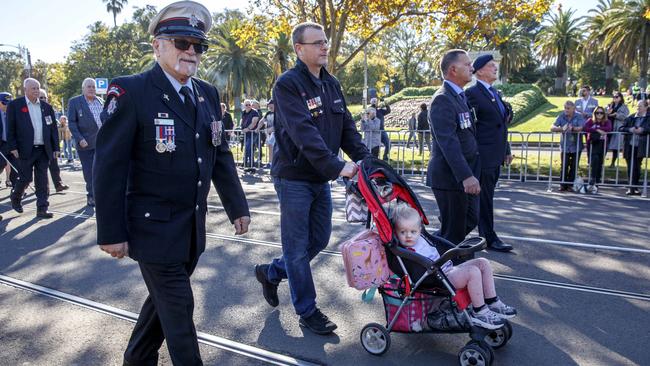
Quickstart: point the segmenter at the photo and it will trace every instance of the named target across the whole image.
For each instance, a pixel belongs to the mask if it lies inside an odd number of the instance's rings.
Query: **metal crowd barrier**
[[[587,132],[573,133],[572,143],[561,143],[562,133],[550,132],[533,132],[527,133],[510,131],[508,138],[514,159],[511,164],[502,167],[500,179],[524,182],[536,182],[546,184],[549,191],[555,185],[565,184],[588,187],[589,183],[599,186],[635,188],[641,190],[643,198],[648,196],[648,162],[650,158],[642,158],[637,171],[629,171],[624,156],[623,139],[633,134],[621,132],[611,132],[607,134],[607,144],[603,144],[602,151],[590,151],[586,142]],[[385,132],[389,140],[389,162],[399,174],[417,178],[420,182],[425,183],[428,162],[430,156],[432,136],[429,130],[419,131],[403,130],[371,131],[366,133]],[[272,150],[265,142],[268,138],[264,131],[244,133],[240,130],[225,131],[229,134],[229,146],[238,165],[249,171],[270,167]],[[608,166],[607,157],[611,155],[611,138],[621,141],[615,166]],[[650,135],[640,135],[639,139],[646,139],[644,157],[650,156]],[[599,168],[601,174],[595,174],[593,158],[602,159],[602,164]],[[631,173],[639,173],[639,184],[631,185]],[[571,165],[577,179],[572,179],[569,173],[567,164]],[[387,147],[382,143],[378,158],[382,158]],[[637,153],[638,145],[627,148],[633,156]],[[568,151],[576,151],[575,157],[561,152]]]

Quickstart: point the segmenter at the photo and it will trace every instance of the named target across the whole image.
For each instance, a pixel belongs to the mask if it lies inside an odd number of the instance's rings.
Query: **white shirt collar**
[[[193,93],[193,89],[190,76],[185,84],[181,84],[178,80],[173,77],[168,73],[161,67],[165,75],[168,79],[172,85],[175,90],[180,94],[180,91],[183,86],[187,86]]]
[[[489,91],[491,86],[490,84],[484,81],[477,78],[476,80],[481,84]]]
[[[26,104],[28,105],[32,104],[30,105],[40,105],[40,99],[37,98],[36,102],[32,102],[29,98],[25,96]]]

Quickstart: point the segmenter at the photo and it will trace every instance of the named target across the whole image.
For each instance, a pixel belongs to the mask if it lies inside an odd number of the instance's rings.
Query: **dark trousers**
[[[4,156],[4,158],[0,158],[0,174],[4,168],[10,163],[12,165],[17,169],[19,168],[17,159],[12,155],[8,149],[7,143],[0,141],[0,151]],[[10,167],[9,181],[11,182],[12,186],[15,186],[18,176],[14,170],[14,169]]]
[[[20,177],[16,182],[12,190],[11,197],[13,200],[20,201],[26,188],[32,180],[32,171],[34,176],[34,182],[37,200],[36,203],[38,210],[45,210],[49,207],[48,196],[48,181],[47,174],[49,163],[49,158],[44,147],[34,147],[30,157],[17,159],[18,163],[17,169],[19,169]]]
[[[78,150],[78,155],[81,162],[83,175],[84,179],[86,183],[86,187],[87,197],[93,197],[92,174],[95,151],[94,149],[90,150],[82,150]]]
[[[624,160],[626,160],[628,171],[628,176],[631,188],[639,188],[640,182],[640,177],[642,166],[643,157],[628,157]]]
[[[52,157],[50,160],[49,167],[50,175],[52,179],[52,181],[55,187],[60,185],[62,184],[62,180],[60,176],[60,168],[58,164],[58,159]]]
[[[329,241],[332,227],[331,220],[332,210],[331,193],[329,183],[314,183],[274,177],[274,185],[279,199],[281,214],[281,228],[282,256],[273,260],[267,273],[269,281],[277,283],[284,279],[288,279],[293,304],[296,314],[305,317],[312,315],[316,309],[316,292],[310,264],[311,260],[322,250],[326,247]]]
[[[604,148],[604,143],[601,141],[594,143],[590,144],[590,152],[591,156],[590,161],[590,174],[589,185],[595,185],[601,183],[602,171],[604,160],[605,151]]]
[[[441,221],[441,225],[440,235],[455,244],[458,244],[463,241],[468,233],[471,232],[478,222],[479,206],[479,197],[467,194],[462,191],[457,191],[441,190],[432,188],[440,213]]]
[[[575,180],[577,167],[577,162],[579,158],[579,154],[574,152],[575,153],[567,153],[563,152],[561,155],[562,172],[561,179],[563,183],[560,185],[563,187],[568,188],[572,187]]]
[[[479,224],[478,222],[479,234],[480,236],[486,238],[487,243],[492,243],[498,240],[498,237],[494,230],[494,223],[493,200],[495,188],[499,178],[500,172],[500,166],[496,166],[498,167],[482,169],[481,173],[480,182],[481,188],[480,197]]]
[[[418,132],[419,148],[419,150],[420,156],[423,152],[424,142],[426,139],[426,145],[430,152],[431,149],[430,132]]]
[[[381,134],[381,141],[384,146],[383,160],[388,160],[390,155],[391,142],[388,134],[386,131],[382,131]]]
[[[194,301],[190,281],[190,277],[199,261],[194,245],[191,250],[190,263],[160,264],[138,262],[144,280],[148,290],[149,294],[143,305],[123,358],[131,365],[139,365],[156,366],[158,361],[158,351],[165,339],[173,365],[202,365],[195,326],[193,320]]]

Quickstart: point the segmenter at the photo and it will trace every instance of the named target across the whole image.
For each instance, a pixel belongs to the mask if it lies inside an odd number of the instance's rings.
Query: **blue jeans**
[[[244,157],[244,167],[253,167],[255,164],[254,157],[254,153],[256,148],[258,144],[258,134],[250,133],[245,133],[244,142],[245,146]]]
[[[88,150],[84,150],[80,149],[78,152],[79,158],[81,162],[83,175],[86,185],[87,197],[94,197],[93,190],[92,179],[92,175],[93,165],[95,153],[95,149]]]
[[[292,300],[296,313],[303,317],[309,317],[316,309],[316,293],[309,262],[322,250],[327,246],[330,238],[332,227],[331,221],[332,213],[331,193],[329,183],[312,183],[304,181],[290,180],[274,177],[274,185],[280,202],[281,216],[281,236],[283,255],[273,260],[267,273],[269,281],[277,284],[283,279],[288,279]]]
[[[71,160],[73,159],[72,146],[74,143],[75,142],[71,139],[69,140],[64,140],[63,143],[63,150],[64,156],[66,159]]]

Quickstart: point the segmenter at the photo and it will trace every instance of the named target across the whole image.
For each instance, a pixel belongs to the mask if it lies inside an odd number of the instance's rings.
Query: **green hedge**
[[[539,107],[547,103],[548,101],[540,89],[536,87],[532,87],[527,90],[524,90],[516,94],[512,97],[505,97],[506,101],[512,105],[514,116],[512,124],[516,123],[527,117],[531,113]]]

